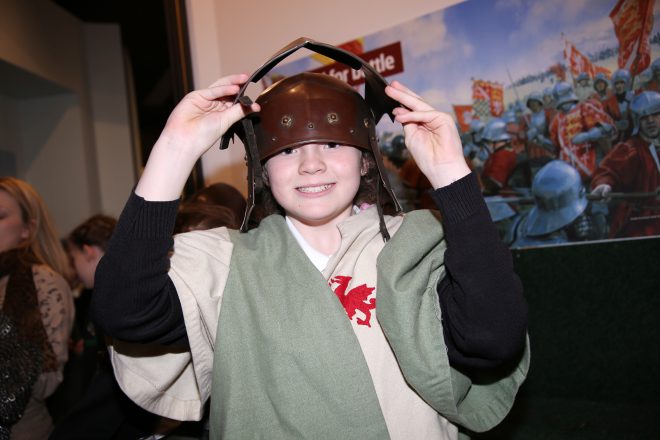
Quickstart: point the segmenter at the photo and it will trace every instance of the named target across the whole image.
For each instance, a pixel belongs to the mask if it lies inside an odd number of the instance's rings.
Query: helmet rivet
[[[365,127],[369,127],[370,126],[370,122],[368,118],[364,118],[363,122]]]
[[[311,129],[315,129],[313,128],[315,127],[313,122],[309,122],[308,121],[307,128]]]
[[[336,124],[339,122],[339,118],[337,113],[331,112],[332,113],[328,113],[327,118],[329,124]]]
[[[284,115],[281,120],[281,125],[285,127],[291,127],[293,123],[293,119],[292,117],[288,115]]]
[[[271,139],[272,142],[276,142],[277,141],[277,137],[273,136]]]
[[[355,130],[351,128],[350,131],[349,129],[350,134],[354,134],[355,132]]]

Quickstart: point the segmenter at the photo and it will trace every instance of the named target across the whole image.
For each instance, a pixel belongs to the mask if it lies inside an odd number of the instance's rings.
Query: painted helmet
[[[586,72],[580,72],[576,78],[576,82],[579,82],[585,80],[589,80],[590,78],[589,74]]]
[[[256,70],[241,88],[234,102],[248,105],[253,101],[245,94],[249,83],[258,81],[284,59],[301,48],[306,48],[364,73],[365,82],[364,97],[347,84],[331,76],[312,73],[304,73],[285,78],[275,83],[259,95],[256,101],[261,107],[261,111],[247,116],[232,126],[221,139],[221,149],[225,149],[234,135],[238,135],[245,147],[248,167],[248,199],[241,231],[247,231],[250,216],[255,204],[257,194],[264,190],[262,165],[268,158],[285,149],[311,143],[342,143],[372,152],[379,176],[376,191],[376,200],[380,221],[380,231],[386,241],[390,237],[384,222],[381,189],[385,191],[393,203],[395,211],[400,212],[401,208],[387,178],[376,136],[375,125],[386,113],[394,121],[392,111],[399,104],[384,93],[387,83],[374,67],[352,53],[336,47],[307,38],[301,37],[283,48]]]
[[[405,144],[405,139],[403,135],[400,134],[393,137],[390,141],[385,143],[381,146],[381,150],[383,154],[391,160],[396,163],[403,163],[408,157],[408,152],[407,148]]]
[[[511,137],[507,130],[507,123],[504,119],[496,118],[490,120],[486,125],[482,134],[482,139],[487,142],[511,141]]]
[[[607,85],[605,86],[609,86],[609,81],[605,73],[604,72],[600,72],[596,74],[594,78],[594,88],[596,84],[600,82],[603,82]]]
[[[472,137],[472,141],[476,143],[481,142],[483,133],[485,126],[484,122],[478,119],[472,119],[469,128],[469,132]]]
[[[532,101],[536,101],[543,105],[543,93],[539,91],[536,91],[529,94],[526,100],[526,105],[529,109],[530,105],[531,100]]]
[[[515,111],[513,105],[512,108],[506,111],[501,115],[501,119],[502,119],[507,123],[516,123],[517,121]]]
[[[631,104],[631,109],[634,125],[632,135],[638,135],[640,128],[640,124],[641,118],[655,114],[660,113],[660,93],[649,91],[644,91],[635,97]]]
[[[559,82],[555,84],[552,90],[553,99],[554,99],[556,108],[559,109],[563,104],[571,102],[578,102],[579,100],[576,94],[575,94],[571,85],[565,82]]]
[[[632,81],[631,75],[629,71],[625,69],[617,69],[612,75],[611,79],[611,83],[612,87],[618,82],[624,82],[626,91],[629,91],[631,87],[631,79]]]
[[[660,71],[660,58],[656,58],[652,63],[651,65],[651,69],[654,74],[659,71]]]
[[[560,229],[572,223],[586,209],[588,202],[586,196],[586,191],[577,170],[566,162],[559,160],[553,160],[541,168],[535,176],[532,183],[532,193],[535,200],[535,205],[529,212],[524,234],[530,236],[545,235]]]

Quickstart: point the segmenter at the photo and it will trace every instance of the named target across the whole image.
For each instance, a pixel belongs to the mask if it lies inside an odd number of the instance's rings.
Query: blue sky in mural
[[[386,78],[400,80],[423,96],[431,104],[444,111],[451,112],[451,104],[471,104],[472,78],[500,82],[505,85],[505,102],[510,102],[518,97],[522,100],[529,92],[553,85],[548,78],[511,88],[510,84],[525,76],[539,74],[547,70],[552,64],[563,61],[564,36],[586,55],[595,54],[619,47],[609,15],[617,0],[471,0],[421,17],[364,37],[365,50],[371,50],[397,41],[401,41],[404,59],[404,73]],[[277,72],[287,75],[319,66],[316,61],[306,58],[278,68]],[[612,56],[595,62],[612,70],[617,69],[616,56]],[[655,43],[651,47],[653,60],[660,55],[660,47]],[[660,17],[660,8],[656,2],[654,14],[656,23]],[[660,30],[656,24],[652,35]]]

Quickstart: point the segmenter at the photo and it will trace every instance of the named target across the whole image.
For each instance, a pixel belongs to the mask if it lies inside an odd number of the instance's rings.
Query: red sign
[[[380,74],[385,77],[403,72],[403,60],[400,41],[392,44],[363,53],[358,56],[372,66]],[[362,70],[354,70],[344,64],[336,62],[332,64],[312,70],[311,72],[328,74],[346,82],[352,86],[358,85],[364,83],[364,74]]]

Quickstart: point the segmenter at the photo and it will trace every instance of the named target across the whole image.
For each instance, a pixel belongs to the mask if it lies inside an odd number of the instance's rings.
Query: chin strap
[[[248,167],[248,195],[246,203],[246,208],[243,220],[240,229],[241,232],[247,232],[249,223],[249,219],[255,205],[256,194],[263,190],[263,171],[259,157],[259,153],[257,147],[256,136],[254,132],[254,128],[251,120],[247,118],[243,118],[242,123],[245,138]]]
[[[391,237],[388,231],[385,223],[383,209],[380,197],[381,183],[380,178],[377,183],[376,196],[376,205],[378,213],[379,219],[379,224],[380,232],[383,238],[384,242],[389,241]],[[395,203],[398,205],[396,198],[394,198]]]

